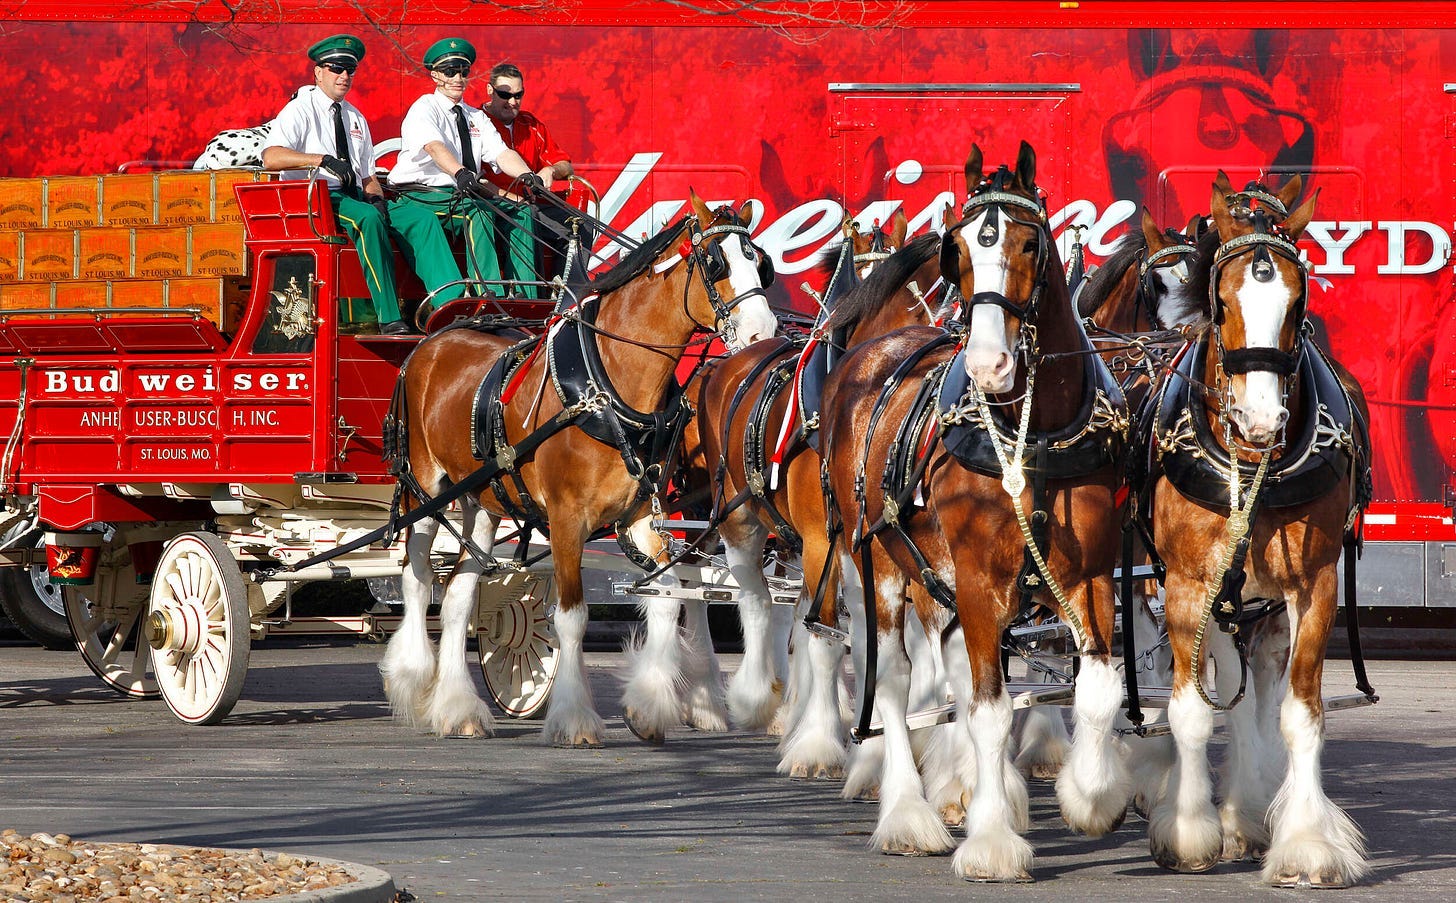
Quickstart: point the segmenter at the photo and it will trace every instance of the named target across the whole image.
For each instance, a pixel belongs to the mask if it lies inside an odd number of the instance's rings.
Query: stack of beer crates
[[[243,228],[233,189],[234,184],[267,179],[269,174],[248,170],[190,171],[186,170],[75,177],[0,178],[0,316],[103,311],[127,308],[137,311],[190,309],[215,323],[225,334],[234,330],[246,296],[248,275]]]

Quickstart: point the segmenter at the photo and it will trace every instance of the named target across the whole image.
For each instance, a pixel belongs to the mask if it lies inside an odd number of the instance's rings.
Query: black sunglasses
[[[447,78],[456,76],[469,77],[471,72],[471,67],[468,65],[450,65],[435,69],[438,73]]]
[[[518,92],[512,92],[506,89],[497,86],[494,90],[495,95],[502,100],[520,100],[524,98],[525,94],[524,88]]]
[[[353,75],[357,67],[353,65],[329,62],[319,64],[321,67],[335,74],[346,74]]]

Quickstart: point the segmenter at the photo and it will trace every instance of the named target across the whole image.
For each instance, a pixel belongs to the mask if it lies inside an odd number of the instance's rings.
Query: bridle
[[[1302,345],[1297,340],[1290,352],[1279,348],[1238,348],[1230,350],[1224,347],[1221,328],[1226,312],[1220,294],[1220,281],[1225,267],[1247,255],[1253,255],[1251,274],[1255,281],[1266,283],[1277,278],[1278,270],[1273,257],[1282,257],[1295,267],[1301,281],[1300,290],[1291,312],[1297,331],[1307,329],[1308,270],[1295,245],[1263,209],[1250,212],[1255,231],[1235,237],[1219,246],[1213,261],[1209,289],[1211,314],[1220,367],[1228,376],[1265,370],[1288,378],[1296,372]]]
[[[1181,263],[1185,264],[1197,254],[1197,248],[1188,242],[1188,236],[1170,229],[1164,234],[1176,243],[1149,253],[1145,248],[1138,265],[1138,289],[1135,298],[1133,328],[1136,329],[1137,313],[1145,309],[1149,323],[1155,331],[1165,329],[1158,314],[1158,287],[1153,279],[1156,270],[1174,267]],[[1181,279],[1185,284],[1188,280],[1186,275]]]
[[[946,233],[948,237],[969,221],[973,213],[984,208],[986,216],[977,233],[976,242],[983,247],[994,247],[1001,239],[1001,218],[1034,229],[1037,237],[1036,280],[1030,295],[1025,301],[1018,303],[995,291],[976,292],[965,304],[961,314],[963,324],[969,325],[972,310],[976,305],[990,304],[1001,308],[1018,319],[1020,332],[1019,347],[1030,357],[1034,356],[1036,347],[1036,320],[1039,304],[1047,283],[1048,250],[1050,238],[1045,206],[1039,197],[1034,199],[1006,190],[1011,176],[1004,164],[988,179],[981,181],[962,208],[962,221]],[[942,275],[946,273],[944,249],[942,255]],[[1024,211],[1032,214],[1017,216]]]
[[[689,217],[686,223],[690,234],[678,251],[687,262],[689,274],[697,272],[716,319],[717,326],[708,326],[695,318],[687,304],[691,281],[684,284],[683,309],[688,319],[701,329],[719,334],[727,344],[734,344],[736,330],[731,319],[733,311],[746,300],[756,295],[766,297],[765,288],[772,283],[774,274],[772,263],[765,252],[752,243],[749,230],[737,222],[737,211],[725,205],[714,210],[714,224],[705,229],[699,228],[696,217]],[[736,295],[731,302],[725,301],[716,284],[728,276],[728,265],[721,246],[731,236],[736,236],[745,259],[757,263],[759,285],[749,291]]]

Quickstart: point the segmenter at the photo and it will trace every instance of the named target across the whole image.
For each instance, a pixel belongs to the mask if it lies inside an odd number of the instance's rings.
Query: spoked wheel
[[[153,699],[158,698],[159,690],[152,670],[151,651],[142,632],[147,603],[147,588],[136,584],[134,569],[124,545],[113,544],[103,548],[103,561],[97,570],[95,583],[88,585],[68,585],[61,588],[65,614],[77,647],[87,665],[108,687],[127,697]]]
[[[550,614],[556,602],[554,576],[534,573],[508,572],[482,578],[476,622],[476,634],[481,668],[488,693],[499,708],[511,717],[528,718],[540,712],[547,703],[558,666],[558,654]]]
[[[208,532],[191,532],[178,535],[165,548],[153,579],[148,615],[145,624],[146,639],[152,649],[157,683],[167,704],[179,719],[190,724],[215,724],[229,713],[241,694],[250,655],[250,618],[246,587],[238,565],[222,539]]]

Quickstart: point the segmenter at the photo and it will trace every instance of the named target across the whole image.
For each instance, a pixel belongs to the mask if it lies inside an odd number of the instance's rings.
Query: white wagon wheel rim
[[[98,592],[94,586],[64,586],[62,592],[66,616],[79,650],[86,664],[108,687],[128,697],[154,699],[161,693],[153,673],[151,650],[141,632],[141,623],[146,610],[145,598],[139,596],[104,604],[92,596]]]
[[[512,717],[529,718],[540,712],[548,701],[558,666],[558,651],[550,614],[556,602],[554,576],[516,572],[482,580],[481,601],[477,614],[476,633],[480,664],[487,691],[499,710]]]
[[[239,567],[221,539],[209,533],[185,533],[168,543],[155,573],[145,631],[153,652],[154,669],[162,696],[178,719],[191,724],[214,724],[230,712],[241,693],[249,658],[250,620],[246,589]]]

